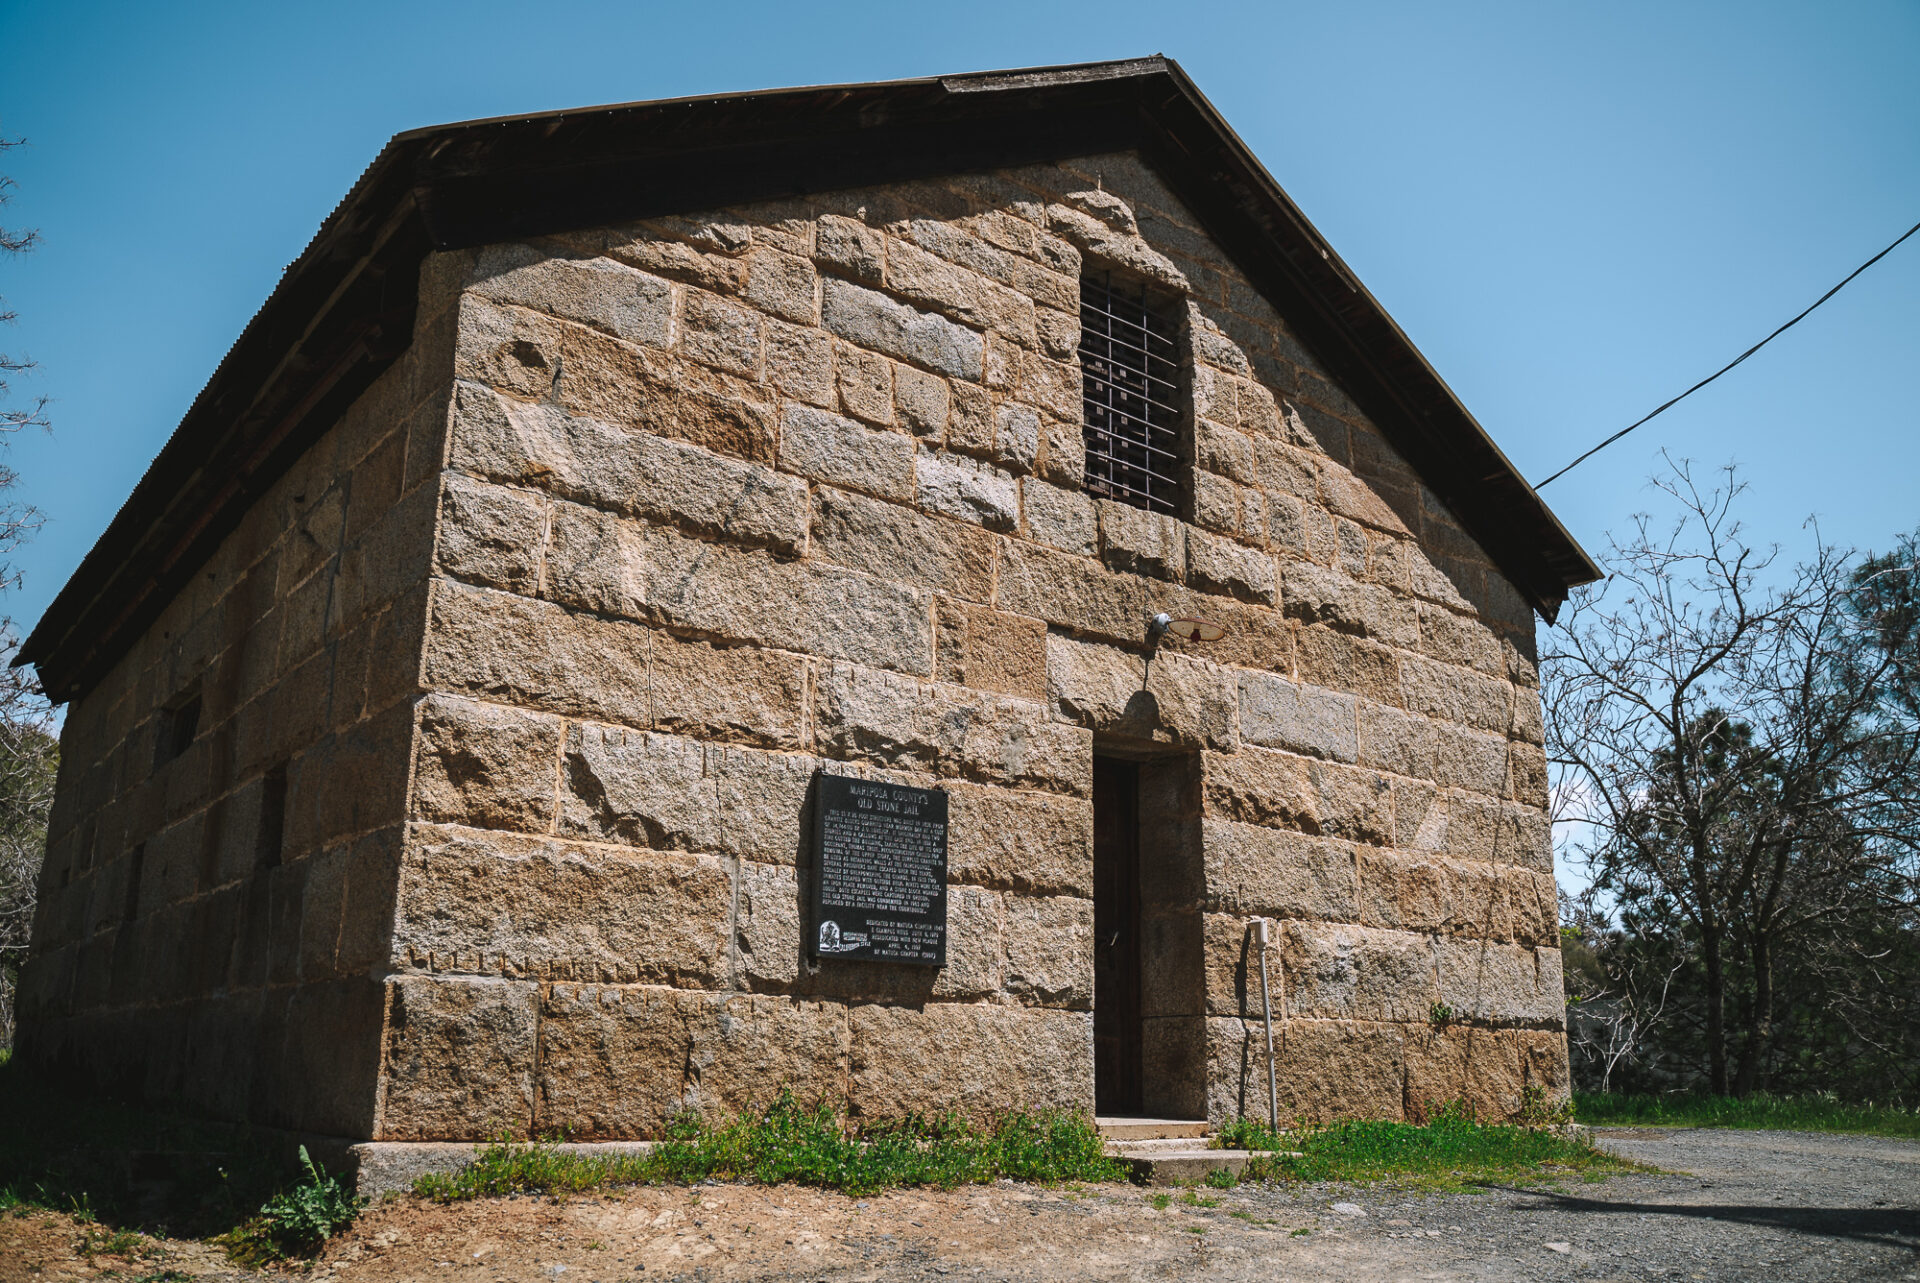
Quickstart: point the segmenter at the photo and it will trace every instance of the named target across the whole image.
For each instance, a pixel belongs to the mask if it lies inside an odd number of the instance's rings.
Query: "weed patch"
[[[1641,1125],[1811,1131],[1920,1138],[1920,1109],[1897,1105],[1849,1104],[1827,1095],[1784,1097],[1761,1094],[1742,1099],[1704,1095],[1632,1095],[1575,1093],[1574,1115],[1588,1125]]]
[[[267,1200],[258,1215],[220,1238],[230,1256],[241,1263],[257,1265],[316,1252],[330,1237],[351,1225],[364,1201],[351,1194],[338,1178],[324,1172],[301,1145],[299,1155],[307,1179]]]
[[[1250,1124],[1237,1133],[1244,1147],[1258,1150],[1247,1166],[1248,1179],[1314,1182],[1392,1182],[1455,1188],[1474,1182],[1549,1179],[1576,1174],[1596,1174],[1645,1169],[1595,1146],[1590,1140],[1550,1129],[1481,1124],[1460,1110],[1443,1110],[1427,1125],[1357,1120],[1318,1125],[1302,1124],[1283,1136],[1259,1124]]]
[[[763,1114],[716,1127],[689,1113],[672,1121],[664,1138],[644,1155],[584,1155],[561,1151],[553,1141],[522,1143],[500,1140],[479,1149],[470,1165],[456,1173],[425,1175],[414,1184],[415,1193],[442,1202],[503,1193],[573,1193],[620,1184],[690,1184],[710,1179],[812,1185],[858,1195],[904,1186],[954,1187],[1005,1178],[1035,1183],[1100,1182],[1123,1179],[1124,1167],[1104,1154],[1103,1141],[1086,1115],[1066,1112],[1014,1113],[983,1130],[956,1116],[855,1125],[824,1103],[807,1108],[785,1095]]]

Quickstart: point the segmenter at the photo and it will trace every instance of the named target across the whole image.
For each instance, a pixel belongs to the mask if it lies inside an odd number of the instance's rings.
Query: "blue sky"
[[[449,120],[602,102],[1164,53],[1177,58],[1532,480],[1726,362],[1920,218],[1920,6],[1908,0],[1838,4],[1062,4],[686,4],[148,4],[0,2],[0,129],[32,141],[6,160],[19,186],[8,219],[43,231],[40,251],[0,265],[0,292],[21,318],[0,349],[33,355],[41,367],[19,390],[53,397],[54,435],[16,440],[11,460],[49,524],[19,558],[27,582],[0,606],[29,625],[73,570],[292,257],[393,132]],[[1758,538],[1804,548],[1803,518],[1816,513],[1829,540],[1871,547],[1919,524],[1920,237],[1915,238],[1757,358],[1544,492],[1591,552],[1651,500],[1644,483],[1662,445],[1710,464],[1739,460],[1755,488],[1745,516]]]

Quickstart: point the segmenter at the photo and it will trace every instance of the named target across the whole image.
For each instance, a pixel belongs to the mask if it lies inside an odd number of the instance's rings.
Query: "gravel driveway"
[[[494,1199],[438,1207],[409,1199],[375,1206],[318,1261],[307,1283],[391,1283],[419,1279],[469,1283],[653,1283],[657,1280],[880,1280],[925,1283],[950,1280],[1534,1280],[1754,1279],[1767,1281],[1920,1279],[1920,1142],[1803,1133],[1626,1129],[1600,1132],[1601,1142],[1665,1171],[1550,1187],[1425,1196],[1334,1186],[1192,1191],[1156,1208],[1156,1190],[1110,1185],[1076,1192],[1004,1184],[951,1191],[902,1191],[861,1200],[793,1187],[633,1188],[605,1197]],[[113,1265],[123,1277],[236,1278],[233,1267],[207,1244],[170,1244],[163,1260],[86,1262],[68,1247],[76,1227],[0,1218],[0,1280],[97,1280]]]

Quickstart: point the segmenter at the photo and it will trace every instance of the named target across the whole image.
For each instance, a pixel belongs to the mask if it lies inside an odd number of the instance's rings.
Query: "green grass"
[[[1588,1125],[1644,1125],[1817,1131],[1920,1138],[1920,1109],[1872,1104],[1847,1104],[1828,1096],[1785,1097],[1758,1095],[1742,1099],[1704,1095],[1631,1095],[1575,1093],[1575,1117]]]
[[[1590,1140],[1547,1128],[1480,1124],[1459,1110],[1443,1110],[1426,1125],[1364,1120],[1302,1125],[1282,1134],[1254,1121],[1221,1131],[1223,1138],[1231,1134],[1242,1147],[1259,1150],[1248,1164],[1247,1179],[1313,1182],[1381,1182],[1452,1188],[1478,1183],[1527,1181],[1645,1169],[1596,1147]]]
[[[1014,1113],[983,1129],[955,1116],[855,1125],[824,1103],[806,1108],[785,1095],[763,1114],[715,1127],[690,1114],[675,1120],[650,1154],[586,1155],[562,1151],[552,1141],[525,1143],[502,1140],[479,1148],[471,1165],[451,1174],[428,1174],[414,1183],[415,1193],[441,1202],[508,1193],[573,1193],[626,1184],[689,1184],[708,1179],[813,1185],[859,1195],[902,1186],[954,1187],[1005,1178],[1040,1183],[1095,1182],[1125,1179],[1124,1166],[1104,1156],[1102,1140],[1086,1114],[1063,1112]]]

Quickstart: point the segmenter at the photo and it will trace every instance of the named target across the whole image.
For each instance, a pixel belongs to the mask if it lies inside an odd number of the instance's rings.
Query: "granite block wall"
[[[427,1139],[571,1130],[578,1139],[650,1135],[684,1107],[729,1115],[789,1089],[867,1114],[1093,1104],[1092,765],[1097,751],[1140,759],[1149,1107],[1217,1118],[1264,1110],[1266,1067],[1251,919],[1273,918],[1278,1071],[1285,1114],[1419,1116],[1444,1099],[1505,1115],[1531,1087],[1563,1095],[1566,1064],[1532,618],[1526,604],[1147,167],[1117,155],[669,218],[428,257],[413,348],[263,497],[131,652],[69,711],[34,948],[20,992],[24,1058],[211,1113],[354,1138]],[[951,808],[949,965],[940,971],[809,959],[801,947],[811,780],[820,769],[948,790]],[[1183,300],[1192,371],[1188,510],[1171,518],[1092,498],[1084,487],[1077,286],[1083,269],[1116,271]],[[1221,621],[1225,639],[1145,646],[1145,621],[1159,610]]]
[[[65,712],[59,783],[20,1002],[20,1057],[76,1082],[230,1118],[337,1135],[369,1136],[374,1125],[395,891],[402,852],[423,627],[444,456],[457,294],[430,269],[423,275],[413,344],[258,500],[132,649]]]
[[[1265,1109],[1253,916],[1275,918],[1279,1073],[1288,1114],[1415,1116],[1449,1098],[1504,1115],[1530,1086],[1565,1093],[1565,1053],[1531,611],[1157,178],[1131,155],[661,219],[443,256],[436,272],[459,281],[447,466],[438,491],[404,836],[398,843],[376,1136],[403,1139],[571,1129],[578,1138],[648,1135],[680,1107],[724,1113],[763,1104],[781,1088],[844,1099],[856,1113],[1092,1104],[1092,756],[1110,750],[1152,763],[1143,820],[1167,858],[1149,903],[1161,979],[1147,1009],[1150,1093],[1162,1108],[1219,1117]],[[940,972],[809,959],[800,948],[809,782],[819,768],[947,789],[952,797],[950,965]],[[1116,270],[1183,299],[1193,362],[1190,507],[1176,520],[1090,497],[1083,485],[1077,282],[1084,267]],[[1145,620],[1159,610],[1222,621],[1225,640],[1145,648]]]

